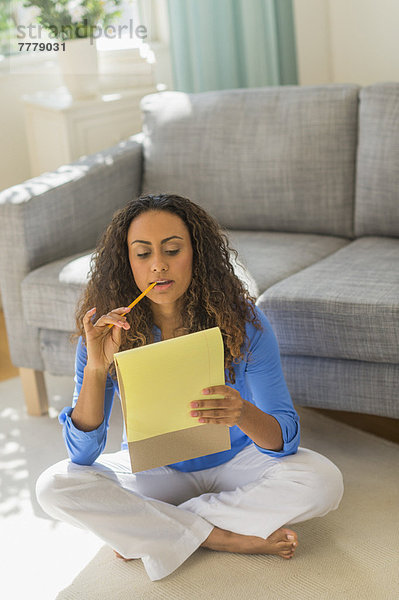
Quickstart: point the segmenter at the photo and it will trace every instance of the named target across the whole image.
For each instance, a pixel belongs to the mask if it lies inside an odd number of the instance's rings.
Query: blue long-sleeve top
[[[255,310],[262,325],[262,330],[257,330],[251,322],[246,323],[247,340],[244,346],[244,359],[238,364],[233,364],[236,379],[235,384],[226,383],[238,391],[243,399],[250,402],[266,413],[273,416],[280,424],[283,440],[283,447],[281,451],[276,451],[265,449],[255,444],[256,448],[261,452],[272,456],[283,456],[296,453],[299,445],[300,435],[299,418],[295,410],[283,375],[278,345],[275,335],[267,318],[261,310],[255,306]],[[111,412],[115,393],[119,396],[118,382],[108,374],[106,382],[104,405],[104,420],[97,429],[87,432],[83,432],[75,427],[70,416],[79,396],[83,381],[84,371],[87,361],[87,350],[80,336],[77,346],[75,365],[75,385],[72,407],[64,407],[59,416],[59,420],[63,427],[63,434],[69,456],[72,462],[84,465],[91,465],[103,451],[105,447]],[[168,465],[177,470],[185,472],[201,470],[219,465],[228,461],[252,441],[237,425],[230,428],[231,449],[224,451]],[[154,341],[161,341],[161,330],[154,325]],[[128,449],[126,434],[124,430],[121,449]],[[228,372],[226,368],[225,375],[228,382]]]

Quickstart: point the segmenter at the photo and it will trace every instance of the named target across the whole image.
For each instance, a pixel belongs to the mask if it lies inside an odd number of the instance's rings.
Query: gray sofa
[[[306,87],[291,86],[188,94],[168,92],[147,96],[142,101],[143,133],[105,151],[0,193],[1,252],[0,283],[12,360],[21,370],[30,414],[47,411],[43,373],[74,374],[74,347],[68,339],[74,327],[74,307],[87,275],[91,251],[114,211],[142,192],[171,192],[182,194],[203,206],[225,227],[246,271],[246,277],[259,305],[271,322],[279,342],[284,373],[295,404],[399,418],[399,83],[385,83],[363,88],[350,84]]]

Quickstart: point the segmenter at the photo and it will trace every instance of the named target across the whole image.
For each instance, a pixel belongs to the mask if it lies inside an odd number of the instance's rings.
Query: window
[[[24,25],[24,19],[30,18],[28,10],[23,8],[21,3],[14,2],[11,0],[0,0],[0,55],[8,55],[18,50],[17,41],[17,25]],[[23,11],[27,11],[23,17],[22,13]],[[32,20],[34,17],[33,12],[32,14]]]
[[[46,46],[45,50],[49,49],[48,43],[55,41],[52,34],[46,30],[36,21],[36,16],[40,13],[39,9],[32,7],[24,7],[23,0],[0,0],[0,55],[4,56],[26,54],[35,52],[33,45],[29,47],[25,43],[21,50],[21,42],[44,42]],[[150,42],[151,14],[151,1],[149,0],[144,12],[138,0],[124,0],[118,9],[121,13],[120,17],[114,20],[109,28],[104,31],[100,26],[95,33],[97,40],[97,47],[102,50],[128,48],[140,46],[144,42]],[[76,5],[80,0],[69,0]],[[113,0],[107,0],[111,6]],[[143,22],[148,19],[148,23]]]

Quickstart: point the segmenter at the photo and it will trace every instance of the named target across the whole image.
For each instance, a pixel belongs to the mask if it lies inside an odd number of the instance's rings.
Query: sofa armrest
[[[38,331],[24,324],[21,294],[21,282],[28,273],[38,267],[66,256],[87,250],[94,246],[116,210],[140,194],[142,174],[142,152],[141,133],[113,147],[80,160],[0,192],[0,286],[12,360],[16,366],[42,370]]]
[[[93,247],[115,210],[123,206],[136,195],[140,194],[142,165],[141,139],[139,134],[109,149],[81,159],[69,165],[63,166],[51,173],[45,173],[35,178],[0,192],[0,220],[3,238],[0,242],[2,250],[15,249],[14,241],[25,246],[26,273],[52,261]]]

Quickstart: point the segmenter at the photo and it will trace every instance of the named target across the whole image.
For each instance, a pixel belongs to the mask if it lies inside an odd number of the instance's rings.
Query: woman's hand
[[[206,399],[195,401],[190,403],[191,412],[190,413],[192,417],[197,417],[200,423],[205,423],[222,424],[230,426],[239,425],[244,410],[247,403],[241,396],[239,392],[230,386],[222,385],[207,388],[201,391],[204,394],[216,394],[224,396],[220,399]]]
[[[129,312],[130,308],[126,307],[117,308],[102,316],[93,324],[91,319],[95,313],[96,309],[95,306],[84,315],[83,322],[86,336],[87,354],[88,355],[87,366],[93,369],[98,369],[107,371],[113,360],[114,353],[118,352],[121,342],[121,329],[129,330],[130,326],[123,314]],[[113,325],[112,329],[108,325]]]

